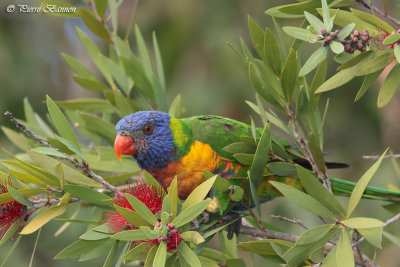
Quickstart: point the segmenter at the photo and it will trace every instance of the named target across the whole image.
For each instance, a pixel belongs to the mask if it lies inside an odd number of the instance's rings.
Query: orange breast
[[[207,144],[196,141],[195,140],[190,149],[190,152],[179,161],[170,163],[164,169],[151,172],[151,173],[160,183],[166,190],[176,176],[179,182],[178,183],[179,197],[184,200],[193,190],[205,180],[203,173],[203,169],[211,172],[216,169],[217,164],[220,159],[219,155]]]

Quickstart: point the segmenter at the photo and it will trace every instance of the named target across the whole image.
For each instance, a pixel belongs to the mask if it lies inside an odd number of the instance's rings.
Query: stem
[[[83,159],[80,163],[76,158],[69,155],[61,151],[54,147],[46,141],[39,137],[34,134],[33,132],[26,128],[26,126],[16,119],[11,112],[7,111],[6,110],[5,115],[9,117],[10,121],[14,123],[16,127],[23,131],[29,138],[43,145],[43,146],[51,148],[65,155],[68,161],[73,164],[76,168],[81,169],[89,177],[103,185],[106,188],[116,193],[120,191],[115,187],[106,181],[100,176],[96,174],[92,171],[87,163]]]
[[[293,218],[294,219],[292,219],[278,215],[269,215],[273,218],[288,222],[295,224],[297,224],[306,229],[306,230],[310,229],[308,227],[304,225],[304,224],[301,220]]]
[[[366,8],[376,12],[377,13],[382,17],[386,18],[392,22],[393,23],[398,25],[396,26],[400,26],[400,20],[397,19],[389,15],[384,11],[383,11],[376,7],[371,5],[371,6],[364,0],[356,0],[356,2],[358,2]]]

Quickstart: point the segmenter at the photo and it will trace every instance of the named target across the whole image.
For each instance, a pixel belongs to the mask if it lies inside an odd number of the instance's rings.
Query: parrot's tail
[[[364,198],[374,199],[392,202],[400,203],[400,191],[389,190],[387,189],[369,186],[367,186],[364,192],[363,197]],[[340,195],[341,194],[346,195],[350,195],[355,187],[356,183],[336,178],[330,178],[333,193]]]

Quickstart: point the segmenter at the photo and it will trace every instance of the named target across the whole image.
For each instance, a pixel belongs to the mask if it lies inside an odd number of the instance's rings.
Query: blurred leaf
[[[285,251],[294,245],[293,243],[287,241],[276,239],[263,239],[265,240],[261,240],[242,242],[238,243],[238,247],[243,250],[249,252],[255,253],[261,255],[276,255],[276,253],[272,247],[271,244],[275,244]]]
[[[400,65],[396,64],[391,70],[385,79],[381,88],[379,92],[377,103],[377,106],[380,108],[388,104],[393,97],[400,84]]]
[[[29,201],[27,197],[26,197],[16,189],[13,187],[9,185],[7,185],[7,189],[10,196],[18,202],[24,205],[25,206],[29,207],[33,207],[32,203]]]
[[[27,151],[31,149],[31,145],[29,144],[28,140],[23,134],[13,130],[4,126],[1,126],[1,129],[10,141],[19,148],[24,151]]]
[[[109,142],[109,144],[113,145],[116,134],[115,131],[115,125],[106,120],[96,116],[85,113],[79,113],[80,117],[84,120],[85,125],[81,125],[78,127],[83,127],[97,134],[98,134]]]
[[[326,0],[321,0],[322,8],[322,14],[325,27],[328,33],[329,32],[330,32],[333,26],[333,22],[330,15],[328,7],[327,2]]]
[[[376,80],[382,72],[383,71],[377,71],[377,72],[366,75],[363,82],[361,87],[358,92],[355,98],[354,102],[356,102],[361,99],[361,98],[366,92],[369,88]]]
[[[272,30],[267,27],[265,32],[264,39],[264,46],[263,48],[265,57],[267,62],[269,63],[275,74],[275,75],[279,76],[281,72],[281,58],[280,53],[279,46],[275,37],[272,31]]]
[[[317,165],[319,170],[325,174],[326,173],[325,162],[321,148],[318,138],[313,132],[309,132],[308,137],[309,147],[312,154],[315,162]]]
[[[19,228],[20,224],[21,225],[20,221],[17,220],[13,223],[12,223],[5,233],[3,235],[0,240],[0,246],[4,245],[4,244],[12,238]],[[1,230],[3,230],[2,227]]]
[[[336,247],[338,246],[334,246],[329,252],[323,261],[321,267],[338,267],[336,259]]]
[[[153,261],[153,266],[156,267],[161,267],[165,266],[167,250],[167,244],[166,242],[162,242],[160,243],[159,243],[157,251]]]
[[[101,60],[104,67],[107,71],[114,79],[118,84],[122,91],[127,95],[129,95],[132,88],[134,84],[133,83],[132,79],[126,75],[124,70],[122,66],[119,65],[109,58],[102,55],[99,55],[99,60]]]
[[[324,59],[327,53],[329,48],[321,46],[321,47],[316,50],[308,59],[304,65],[302,67],[299,73],[299,76],[305,76],[318,66]]]
[[[307,30],[302,28],[289,26],[286,26],[282,28],[285,33],[297,39],[309,42],[315,39],[315,34],[314,34]]]
[[[89,112],[110,113],[116,112],[115,111],[115,109],[107,100],[95,98],[87,98],[85,99],[77,99],[62,101],[56,101],[56,104],[60,107],[64,109],[76,110]]]
[[[342,40],[346,38],[346,37],[350,35],[353,30],[355,26],[355,24],[354,23],[350,23],[348,24],[340,30],[339,34],[337,36],[337,40]]]
[[[305,209],[306,209],[315,214],[323,217],[330,218],[334,219],[334,217],[330,211],[317,200],[311,196],[306,194],[291,186],[282,183],[270,181],[271,184],[276,188],[287,198],[296,204],[300,206]]]
[[[323,60],[321,62],[319,66],[316,71],[311,84],[310,87],[310,89],[311,93],[315,93],[316,89],[322,84],[324,83],[326,79],[327,69],[327,57],[325,56]]]
[[[102,245],[105,241],[106,240],[95,240],[91,241],[85,240],[78,240],[67,247],[65,248],[54,257],[54,259],[66,259],[75,258],[82,254],[83,254],[89,251]]]
[[[69,203],[66,204],[58,206],[53,206],[44,210],[44,211],[35,216],[23,229],[20,233],[22,235],[30,234],[34,232],[46,224],[52,219],[64,213],[69,204]]]
[[[149,252],[149,242],[143,242],[145,243],[141,243],[135,246],[124,255],[123,256],[122,258],[125,260],[133,261],[140,260],[144,260]]]
[[[80,236],[79,239],[86,240],[99,240],[109,238],[111,237],[111,234],[109,233],[104,233],[91,230],[89,230]]]
[[[181,102],[181,96],[179,93],[174,99],[171,104],[169,108],[168,113],[172,116],[176,118],[180,118],[181,116],[182,111]]]
[[[258,24],[248,15],[248,20],[249,30],[251,38],[253,45],[256,50],[258,54],[261,59],[265,60],[264,47],[264,32]]]
[[[385,45],[393,44],[400,40],[400,33],[389,34],[383,41],[382,44]]]
[[[400,63],[400,45],[398,44],[396,44],[394,48],[394,55],[398,63]]]
[[[47,190],[43,188],[23,188],[25,189],[20,189],[18,190],[23,196],[28,197],[40,194],[45,193]],[[0,205],[6,203],[13,201],[14,201],[14,199],[11,195],[10,193],[2,193],[4,194],[0,194]]]
[[[206,240],[201,236],[199,232],[195,231],[186,231],[181,234],[182,239],[188,242],[190,242],[196,245],[198,245]]]
[[[143,66],[146,76],[150,81],[153,73],[152,69],[152,65],[151,61],[147,48],[140,30],[138,26],[139,25],[135,25],[135,35],[138,49],[140,57],[142,61]]]
[[[200,261],[198,257],[197,256],[188,245],[187,246],[185,242],[180,242],[177,248],[179,258],[181,259],[182,258],[187,263],[191,265],[189,266],[196,267],[200,267],[202,266]]]
[[[121,116],[122,117],[133,113],[136,111],[131,105],[128,98],[127,98],[123,95],[121,91],[117,90],[115,91],[114,92],[114,98],[116,102],[116,105]]]
[[[390,59],[393,58],[393,54],[391,50],[387,49],[376,52],[373,58],[366,62],[358,68],[358,71],[357,76],[360,76],[369,74],[374,73],[385,68],[389,63]]]
[[[134,196],[128,193],[125,193],[126,198],[131,205],[140,216],[145,220],[152,225],[156,224],[158,221],[155,216],[146,205]]]
[[[338,200],[324,187],[314,175],[310,173],[310,171],[304,168],[299,165],[296,165],[298,175],[301,182],[308,194],[317,200],[326,207],[330,210],[334,212],[341,217],[345,217],[345,212],[342,206]]]
[[[400,247],[400,238],[391,234],[386,231],[383,231],[383,236],[391,241],[391,242]]]
[[[123,231],[116,233],[111,236],[112,239],[115,239],[125,241],[136,241],[147,240],[148,238],[146,234],[140,229],[135,229],[137,230],[131,230]]]
[[[244,261],[242,260],[244,259],[237,258],[233,258],[231,259],[227,259],[226,264],[227,267],[246,267],[246,265]]]
[[[363,175],[356,184],[353,190],[348,203],[347,214],[346,218],[350,217],[350,216],[358,204],[362,196],[365,189],[375,173],[379,167],[388,149],[386,149],[386,150],[381,156]]]
[[[97,19],[93,14],[83,7],[81,6],[78,8],[78,12],[80,16],[85,23],[88,28],[96,35],[110,43],[112,42],[108,32],[104,25],[99,21]]]
[[[162,58],[158,43],[156,35],[154,31],[153,31],[152,35],[154,54],[157,70],[158,77],[162,88],[163,88],[165,95],[165,91],[166,85],[164,71]],[[160,109],[161,111],[165,111],[167,110],[163,110],[161,106]]]
[[[254,145],[250,145],[246,143],[242,142],[236,142],[224,147],[223,149],[224,151],[232,154],[239,153],[246,153],[251,154],[255,152],[256,150],[256,146]]]
[[[101,18],[104,18],[104,15],[107,9],[107,1],[99,0],[92,0],[94,1],[97,12]]]
[[[158,246],[153,246],[149,251],[149,252],[145,260],[145,264],[144,267],[151,267],[153,263],[153,260],[155,256]]]
[[[198,254],[200,256],[206,257],[210,259],[214,260],[218,262],[225,262],[227,258],[226,257],[223,253],[218,250],[209,248],[208,247],[204,247]]]
[[[395,30],[395,29],[386,22],[378,17],[374,15],[369,14],[365,12],[352,8],[350,8],[351,12],[359,18],[377,27],[378,28],[390,33]]]
[[[181,212],[182,212],[191,207],[204,200],[207,195],[211,189],[217,177],[217,174],[213,177],[208,179],[194,189],[186,199],[182,207]]]
[[[290,14],[282,12],[279,9],[283,6],[276,6],[278,7],[274,7],[270,8],[264,12],[274,18],[283,18],[287,19],[302,18],[304,17],[304,15],[303,13],[299,14]]]
[[[329,31],[322,21],[318,18],[310,13],[306,11],[305,10],[304,15],[305,17],[311,26],[319,33],[320,33],[322,29],[326,29],[328,33]]]
[[[89,203],[92,203],[103,206],[107,206],[106,200],[112,200],[112,198],[98,191],[91,189],[90,188],[78,185],[65,185],[64,187],[65,191],[69,192],[73,195]]]
[[[126,219],[126,221],[135,226],[135,227],[146,226],[153,226],[151,227],[155,226],[149,223],[145,220],[136,212],[130,209],[121,207],[116,205],[114,205],[114,207],[119,214]]]
[[[154,96],[152,86],[149,80],[146,76],[145,71],[143,65],[136,57],[128,58],[122,56],[121,59],[127,75],[132,78],[133,82],[139,87],[141,91],[147,95],[148,97],[153,98]]]
[[[313,12],[314,14],[316,8],[320,6],[320,1],[310,0],[308,1],[303,1],[300,3],[290,4],[282,6],[279,7],[278,10],[285,13],[290,14],[303,14],[304,11]]]
[[[91,80],[93,80],[99,83],[100,83],[97,79],[95,75],[94,75],[82,64],[79,61],[72,57],[64,53],[60,53],[63,58],[73,71],[81,77],[84,78]]]
[[[385,223],[379,220],[374,218],[356,217],[357,218],[352,218],[341,221],[344,225],[350,228],[355,228],[359,229],[366,228],[385,227]]]
[[[103,265],[103,267],[110,267],[115,266],[116,259],[117,259],[119,244],[118,240],[116,243],[115,241]]]
[[[340,236],[338,243],[336,247],[336,258],[337,266],[355,267],[354,258],[353,251],[349,237],[345,229],[343,229]]]
[[[110,90],[110,88],[102,83],[96,80],[90,78],[86,78],[74,75],[73,78],[76,82],[78,84],[82,87],[92,91],[104,92],[102,91],[106,90]]]
[[[332,41],[329,46],[331,48],[332,52],[336,53],[334,54],[339,54],[343,52],[344,52],[344,46],[340,43],[336,41]]]
[[[315,93],[320,93],[328,91],[334,89],[343,85],[354,78],[358,73],[359,68],[356,64],[356,66],[342,70],[337,73],[324,82],[323,84],[319,86]]]
[[[32,183],[36,185],[48,185],[47,183],[40,178],[33,175],[22,172],[19,172],[15,170],[11,169],[8,170],[11,175],[18,180],[27,183]],[[8,176],[7,174],[7,179],[3,179],[5,180],[3,181],[0,180],[0,183],[7,184],[8,182]]]
[[[190,222],[202,213],[208,205],[209,205],[210,201],[209,199],[205,200],[202,200],[184,210],[182,207],[182,212],[179,214],[177,216],[172,222],[175,226],[177,228],[178,228]]]
[[[79,143],[78,141],[73,130],[68,121],[62,112],[58,107],[54,101],[47,95],[46,94],[47,104],[48,110],[54,125],[57,129],[61,136],[72,143],[79,151],[80,149]]]
[[[317,242],[318,241],[325,237],[335,225],[333,224],[323,224],[325,225],[321,225],[313,227],[302,233],[298,240],[297,239],[296,245],[305,245]]]
[[[378,227],[374,228],[365,228],[357,229],[358,232],[371,244],[377,248],[383,249],[382,248],[381,244],[382,242],[382,237],[383,227]]]

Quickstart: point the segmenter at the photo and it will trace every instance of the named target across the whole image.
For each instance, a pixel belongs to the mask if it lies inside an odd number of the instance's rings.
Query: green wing
[[[181,119],[182,122],[187,123],[191,126],[194,139],[200,141],[200,142],[209,144],[219,155],[230,160],[234,160],[233,155],[223,150],[223,148],[233,143],[241,142],[241,136],[252,136],[251,131],[251,127],[246,124],[232,119],[216,116],[206,116],[198,116],[187,118]],[[258,129],[257,132],[258,137],[262,134]]]

